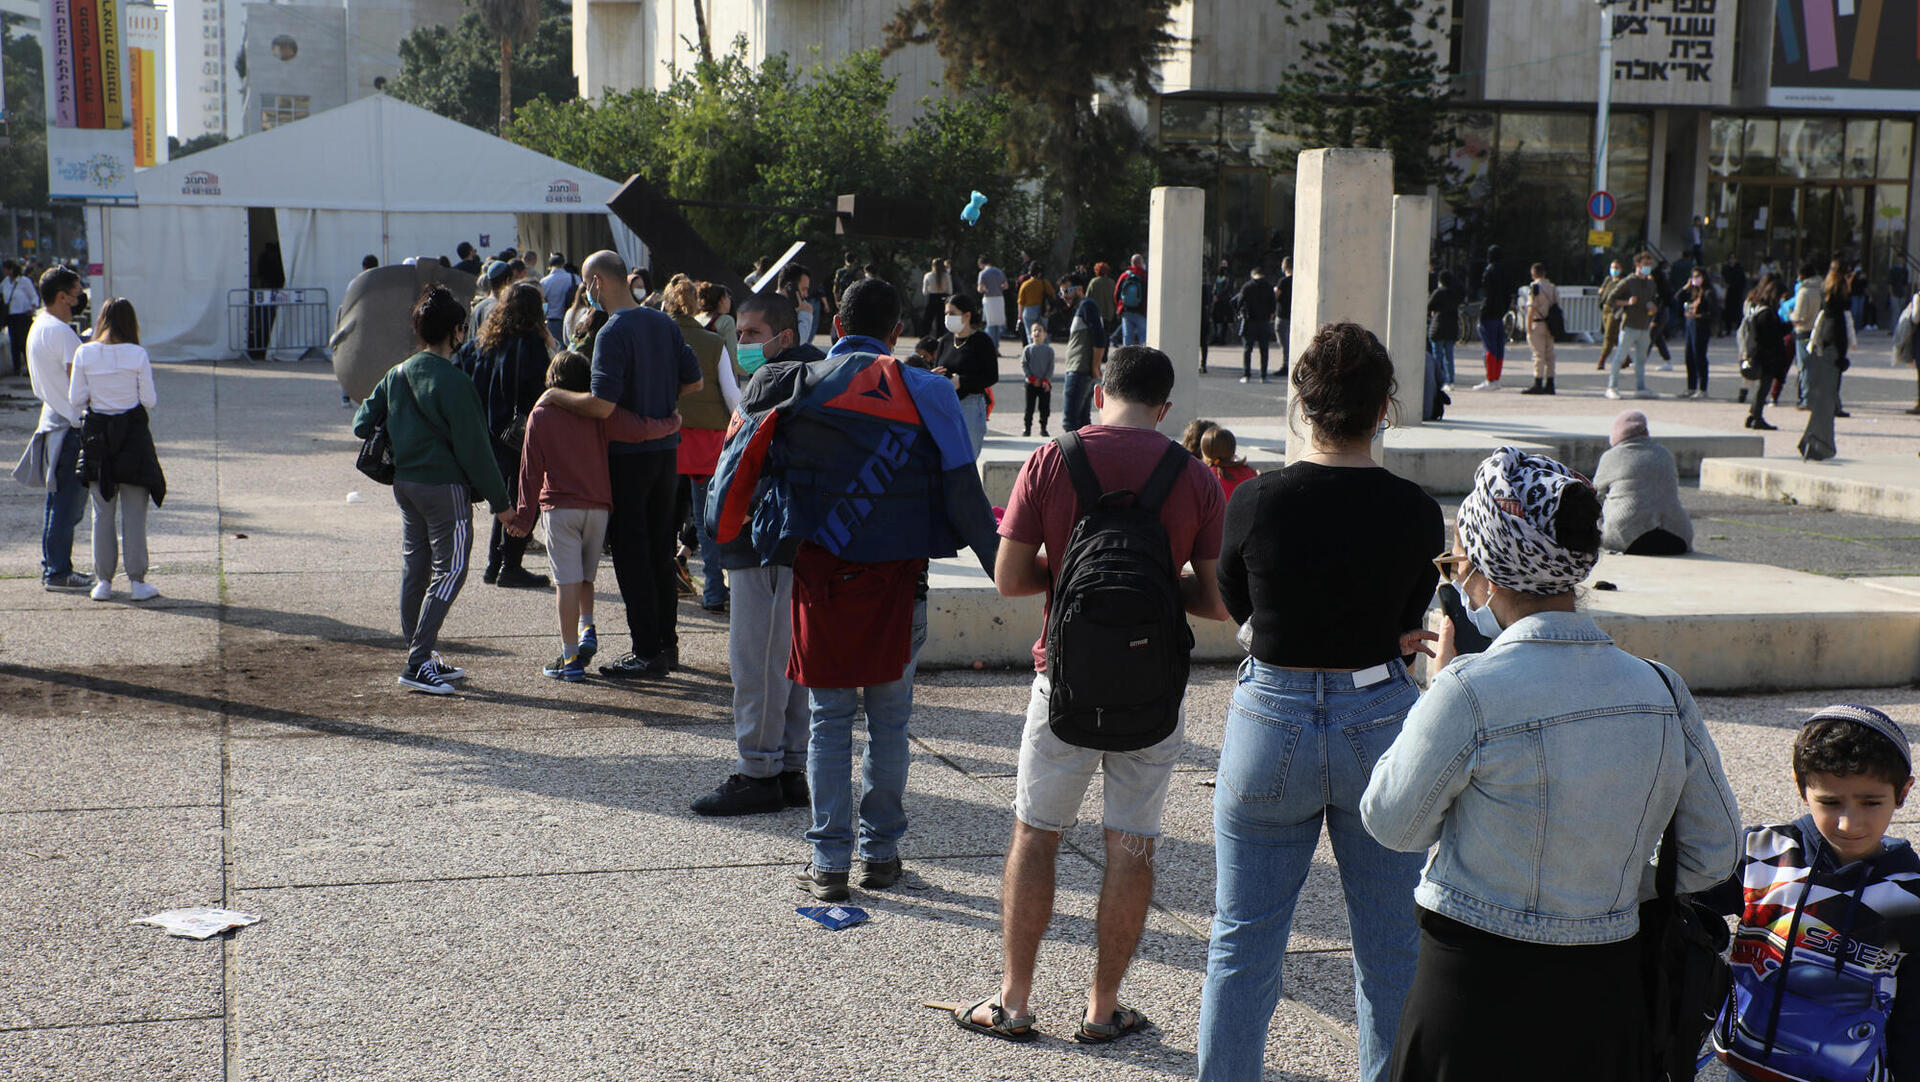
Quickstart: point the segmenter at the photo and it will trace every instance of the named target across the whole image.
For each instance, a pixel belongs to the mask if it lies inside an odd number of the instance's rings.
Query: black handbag
[[[1701,1061],[1700,1049],[1732,989],[1732,974],[1725,957],[1731,938],[1725,919],[1688,895],[1676,894],[1677,866],[1675,827],[1671,819],[1663,833],[1655,875],[1656,897],[1640,905],[1638,941],[1641,949],[1648,1022],[1649,1079],[1655,1082],[1692,1082]],[[1654,665],[1664,684],[1666,674]]]
[[[377,483],[392,486],[397,475],[388,424],[384,422],[376,426],[372,434],[365,439],[357,455],[355,465],[358,470]],[[401,376],[400,383],[406,386],[410,398],[414,398],[417,410],[418,404],[410,380],[402,368],[397,368]],[[422,418],[444,439],[448,439],[446,433],[421,411]]]

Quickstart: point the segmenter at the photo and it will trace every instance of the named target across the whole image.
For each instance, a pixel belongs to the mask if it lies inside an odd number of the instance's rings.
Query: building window
[[[266,130],[288,123],[306,118],[309,114],[310,97],[303,95],[264,95],[262,99],[261,118],[261,129]]]
[[[292,60],[298,54],[298,45],[296,40],[289,35],[282,34],[274,38],[271,43],[271,49],[275,57],[283,62]]]

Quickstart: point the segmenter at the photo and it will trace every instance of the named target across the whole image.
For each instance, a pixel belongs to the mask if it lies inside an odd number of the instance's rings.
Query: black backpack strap
[[[1663,833],[1656,869],[1656,894],[1660,899],[1670,901],[1675,897],[1677,884],[1677,862],[1674,817],[1668,823]],[[1656,673],[1679,709],[1677,694],[1665,671],[1657,664],[1648,659],[1642,658]]]
[[[1158,514],[1193,457],[1182,445],[1170,442],[1150,478],[1137,496],[1136,507]]]
[[[1074,487],[1079,503],[1079,514],[1076,518],[1085,516],[1100,506],[1104,496],[1104,491],[1087,458],[1082,441],[1076,432],[1067,432],[1058,437],[1055,441]]]

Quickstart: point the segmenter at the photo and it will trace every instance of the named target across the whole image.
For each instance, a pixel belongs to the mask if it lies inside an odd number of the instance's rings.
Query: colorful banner
[[[43,69],[47,101],[53,102],[47,136],[50,197],[58,199],[133,199],[134,144],[127,79],[129,63],[124,20],[125,0],[43,0],[42,25],[51,31],[43,36]]]
[[[1767,103],[1774,108],[1909,112],[1920,93],[1920,42],[1916,41],[1917,6],[1910,0],[1892,5],[1879,0],[1778,0],[1774,6],[1774,31]]]
[[[99,40],[104,128],[119,129],[126,127],[125,106],[125,72],[119,11],[119,0],[95,0]]]
[[[122,17],[128,62],[127,93],[134,137],[135,165],[142,169],[166,162],[165,142],[168,134],[164,93],[167,84],[168,54],[166,40],[166,13],[144,3],[126,3]]]

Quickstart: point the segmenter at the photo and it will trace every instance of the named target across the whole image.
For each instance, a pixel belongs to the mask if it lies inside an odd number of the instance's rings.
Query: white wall
[[[1694,0],[1639,0],[1612,8],[1619,32],[1614,41],[1613,103],[1673,106],[1723,106],[1731,103],[1737,4],[1730,1],[1716,4],[1713,14],[1693,15]],[[1598,79],[1599,18],[1594,4],[1543,0],[1485,0],[1487,13],[1485,96],[1488,101],[1593,103]],[[1690,13],[1674,15],[1675,7]]]

